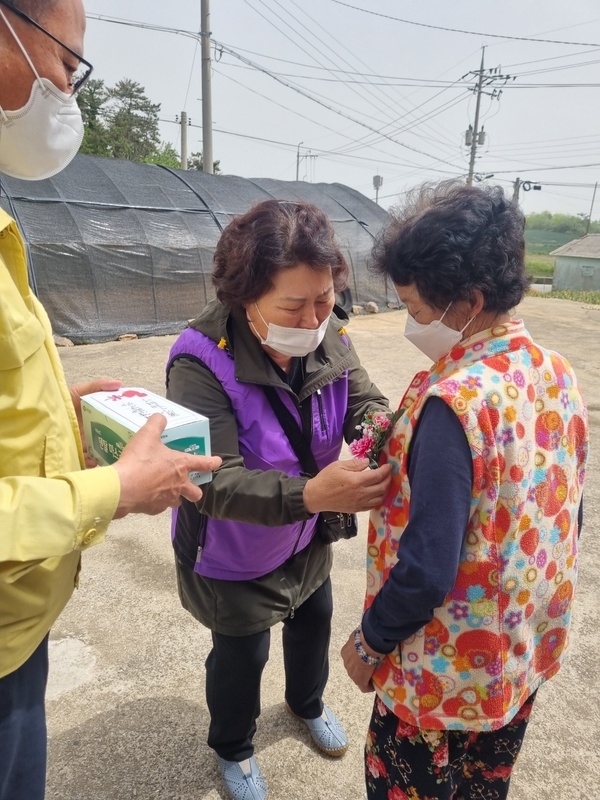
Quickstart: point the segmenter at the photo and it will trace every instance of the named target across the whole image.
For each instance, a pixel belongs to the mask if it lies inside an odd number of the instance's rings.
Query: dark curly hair
[[[402,207],[396,210],[393,221],[383,232],[373,251],[369,267],[375,274],[389,277],[398,286],[414,285],[422,299],[433,308],[445,309],[451,301],[470,299],[473,289],[480,289],[484,298],[484,310],[506,313],[520,303],[531,282],[525,270],[524,216],[516,204],[507,200],[501,187],[472,187],[456,181],[446,181],[438,184],[425,184],[412,192]]]
[[[339,291],[347,285],[348,265],[336,242],[334,229],[325,213],[315,205],[305,202],[272,200],[257,203],[245,213],[234,218],[223,231],[215,250],[212,280],[218,299],[227,307],[240,307],[256,301],[272,288],[272,277],[280,270],[292,268],[302,263],[315,270],[331,268],[335,290]]]

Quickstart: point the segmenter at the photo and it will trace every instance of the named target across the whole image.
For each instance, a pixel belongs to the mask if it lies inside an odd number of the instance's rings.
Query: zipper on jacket
[[[288,616],[289,616],[289,619],[294,619],[295,613],[295,607],[293,606],[291,606],[290,612]]]
[[[317,399],[317,403],[319,415],[320,420],[321,430],[324,434],[326,431],[326,427],[323,407],[321,391],[319,388],[316,392]]]
[[[199,564],[201,561],[204,547],[206,543],[206,539],[207,519],[205,515],[200,515],[200,519],[198,527],[197,536],[197,543],[198,543],[196,555],[196,564]]]

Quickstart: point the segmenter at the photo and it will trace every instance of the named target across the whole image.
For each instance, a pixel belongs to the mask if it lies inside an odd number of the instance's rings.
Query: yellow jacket
[[[69,599],[76,583],[80,561],[80,550],[102,541],[118,504],[120,490],[117,472],[111,466],[84,471],[83,453],[77,421],[46,313],[29,288],[24,245],[14,221],[0,209],[0,677],[12,672],[25,662],[48,632]]]

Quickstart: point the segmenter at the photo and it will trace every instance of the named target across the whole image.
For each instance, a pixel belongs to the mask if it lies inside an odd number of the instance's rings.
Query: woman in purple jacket
[[[267,797],[266,783],[254,757],[253,739],[260,710],[260,679],[268,657],[271,626],[283,621],[285,700],[291,712],[305,723],[316,746],[328,756],[343,756],[349,744],[341,722],[322,700],[328,674],[328,652],[332,612],[331,549],[316,533],[318,511],[354,512],[375,507],[383,499],[389,483],[389,467],[370,470],[366,459],[338,461],[344,439],[350,442],[367,410],[387,410],[387,401],[366,375],[345,332],[343,314],[335,305],[335,292],[344,287],[349,269],[336,243],[333,229],[323,211],[308,203],[267,200],[234,219],[224,231],[216,249],[213,276],[217,296],[173,345],[167,372],[168,397],[210,418],[212,449],[224,462],[197,505],[185,501],[174,517],[173,538],[181,605],[212,632],[212,649],[206,661],[206,696],[210,714],[208,745],[215,749],[226,788],[235,800],[257,800]],[[313,478],[306,474],[272,407],[269,391],[282,401],[311,450],[319,470]]]

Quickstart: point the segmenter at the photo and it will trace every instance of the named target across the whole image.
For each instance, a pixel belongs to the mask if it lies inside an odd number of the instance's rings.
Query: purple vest
[[[194,561],[194,571],[207,577],[226,580],[250,580],[269,573],[308,545],[314,534],[317,517],[287,525],[270,527],[228,520],[217,520],[202,515],[197,535],[187,530],[183,537],[178,520],[178,509],[173,512],[172,536],[177,550],[179,537],[187,542],[186,549],[191,550],[190,541],[194,541],[195,551],[187,553],[186,561]],[[299,476],[303,470],[260,385],[239,382],[235,375],[235,363],[228,352],[219,348],[214,341],[193,328],[186,328],[171,348],[168,369],[178,356],[193,355],[209,368],[221,384],[230,399],[238,427],[239,451],[248,470],[279,470],[290,476]],[[312,452],[320,468],[338,459],[343,441],[343,427],[348,401],[348,375],[345,371],[341,376],[310,397],[312,413]],[[293,397],[287,390],[280,389],[280,396],[300,425],[300,414]]]

